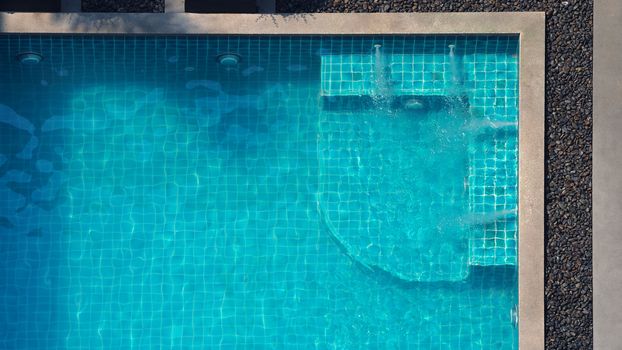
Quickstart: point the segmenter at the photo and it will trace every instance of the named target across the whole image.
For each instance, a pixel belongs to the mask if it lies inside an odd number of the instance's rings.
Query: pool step
[[[403,110],[413,112],[424,112],[437,111],[447,104],[447,97],[434,95],[422,96],[403,95],[392,98],[388,101],[384,101],[384,105],[394,110]],[[372,96],[321,96],[322,109],[326,111],[337,112],[350,112],[365,111],[374,108],[383,103],[376,101]]]
[[[517,210],[518,182],[517,173],[518,139],[517,135],[518,127],[518,62],[517,57],[505,57],[494,54],[477,52],[472,55],[465,55],[463,60],[464,70],[464,88],[469,100],[469,108],[475,126],[477,120],[487,121],[476,135],[472,137],[469,154],[470,162],[468,184],[472,215],[491,219],[473,227],[469,244],[469,265],[474,266],[497,266],[517,264],[517,237],[518,231]],[[497,69],[491,71],[485,68],[493,66]],[[497,213],[516,213],[504,216]]]
[[[425,96],[440,96],[447,95],[452,85],[451,74],[451,67],[447,54],[384,54],[384,83],[391,95],[398,96],[408,95]],[[370,54],[350,54],[342,55],[330,54],[321,56],[321,96],[370,96],[378,93],[380,83],[377,76],[374,56],[370,50]]]
[[[469,242],[469,265],[474,266],[488,266],[511,265],[516,265],[517,261],[517,241],[515,236],[516,232],[516,220],[497,222],[474,235]]]
[[[517,209],[517,151],[515,138],[507,131],[502,130],[498,133],[509,133],[492,138],[488,135],[483,135],[474,142],[470,155],[469,179],[468,179],[471,210],[475,218],[482,218],[473,225],[469,245],[469,265],[481,266],[517,265],[517,234],[518,230]]]

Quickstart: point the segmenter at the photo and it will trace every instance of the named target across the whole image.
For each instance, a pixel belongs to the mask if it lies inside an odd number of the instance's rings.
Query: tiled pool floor
[[[506,130],[486,134],[504,146],[476,142],[483,133],[463,128],[471,117],[494,101],[491,118],[516,118],[506,86],[477,100],[479,84],[469,87],[469,102],[459,114],[444,104],[417,112],[387,109],[329,109],[320,78],[322,55],[371,46],[375,39],[303,38],[174,38],[4,37],[0,42],[0,100],[0,221],[0,347],[15,349],[207,349],[517,349],[517,334],[510,313],[517,301],[516,252],[506,243],[516,238],[514,214],[492,220],[496,228],[504,221],[503,251],[477,250],[474,242],[500,230],[481,230],[479,225],[464,225],[473,217],[475,189],[491,177],[506,190],[507,196],[494,192],[489,199],[507,204],[502,210],[515,210],[515,160],[504,151],[515,152],[515,133]],[[493,51],[494,36],[476,39],[448,38],[417,47],[418,39],[384,40],[386,51],[434,48],[450,40],[464,46],[464,55],[491,47],[489,56],[514,62],[515,39],[501,38]],[[42,51],[47,58],[39,66],[23,67],[13,61],[14,52],[27,47]],[[214,62],[216,52],[238,51],[243,58],[238,68],[228,71]],[[480,160],[484,163],[483,178],[470,168]]]

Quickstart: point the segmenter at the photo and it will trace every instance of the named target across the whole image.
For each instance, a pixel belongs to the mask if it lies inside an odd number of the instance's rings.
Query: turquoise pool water
[[[518,337],[513,312],[518,302],[517,253],[518,38],[514,36],[259,37],[182,36],[178,37],[0,35],[0,342],[2,349],[517,349]],[[44,59],[37,65],[22,65],[15,56],[24,51],[40,52]],[[219,53],[239,54],[238,65],[226,66],[216,62]]]

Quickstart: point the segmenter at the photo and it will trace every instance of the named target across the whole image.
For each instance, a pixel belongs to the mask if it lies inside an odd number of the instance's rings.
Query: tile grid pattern
[[[514,54],[502,56],[487,54],[478,54],[465,56],[464,63],[465,77],[465,88],[469,97],[471,114],[477,118],[482,118],[487,121],[474,127],[482,129],[483,134],[477,138],[470,153],[471,159],[469,187],[473,212],[485,214],[482,230],[475,230],[470,243],[470,264],[475,265],[517,265],[517,228],[518,168],[518,57],[518,48],[516,42],[508,41],[497,43],[497,49],[504,49]]]
[[[188,348],[256,348],[263,345],[281,348],[350,348],[389,347],[422,349],[451,347],[465,349],[516,348],[516,336],[505,311],[515,300],[513,274],[472,274],[467,282],[448,286],[402,286],[387,278],[370,276],[351,263],[319,229],[306,224],[317,220],[314,201],[304,193],[314,193],[316,123],[319,64],[310,60],[319,49],[342,51],[353,44],[368,47],[376,38],[352,39],[271,38],[267,39],[213,38],[113,38],[12,36],[0,38],[1,102],[32,123],[36,131],[15,132],[16,124],[2,132],[7,159],[0,165],[2,198],[15,198],[26,207],[18,213],[17,202],[3,203],[2,234],[10,238],[0,243],[1,345],[7,349]],[[214,55],[225,50],[241,51],[246,63],[236,72],[214,68]],[[41,50],[47,59],[37,68],[15,67],[14,52],[27,49]],[[34,137],[40,139],[32,154],[23,159],[9,146],[26,144]],[[408,43],[409,38],[385,39]],[[417,303],[421,308],[404,307]]]
[[[517,148],[518,98],[518,42],[505,37],[494,40],[474,40],[466,41],[442,38],[429,38],[412,47],[412,53],[394,54],[393,51],[404,52],[403,48],[381,47],[385,64],[389,69],[391,93],[397,96],[448,96],[456,93],[455,76],[463,76],[463,88],[468,97],[470,113],[476,121],[469,128],[479,129],[484,135],[477,137],[469,151],[470,160],[468,184],[473,213],[482,215],[483,219],[473,231],[470,243],[469,264],[474,265],[517,265]],[[374,50],[370,49],[368,54],[322,55],[322,95],[327,96],[363,96],[376,94],[378,82],[375,75],[377,58]],[[451,45],[455,45],[456,59],[452,62],[449,55]]]

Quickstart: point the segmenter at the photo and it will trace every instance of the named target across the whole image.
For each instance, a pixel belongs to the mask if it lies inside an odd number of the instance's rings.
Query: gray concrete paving
[[[165,0],[165,12],[168,13],[178,13],[185,12],[185,0]]]
[[[593,161],[593,278],[594,301],[594,349],[609,350],[622,349],[622,302],[620,298],[622,293],[622,106],[622,41],[622,4],[619,0],[596,0],[594,11],[594,96]]]

